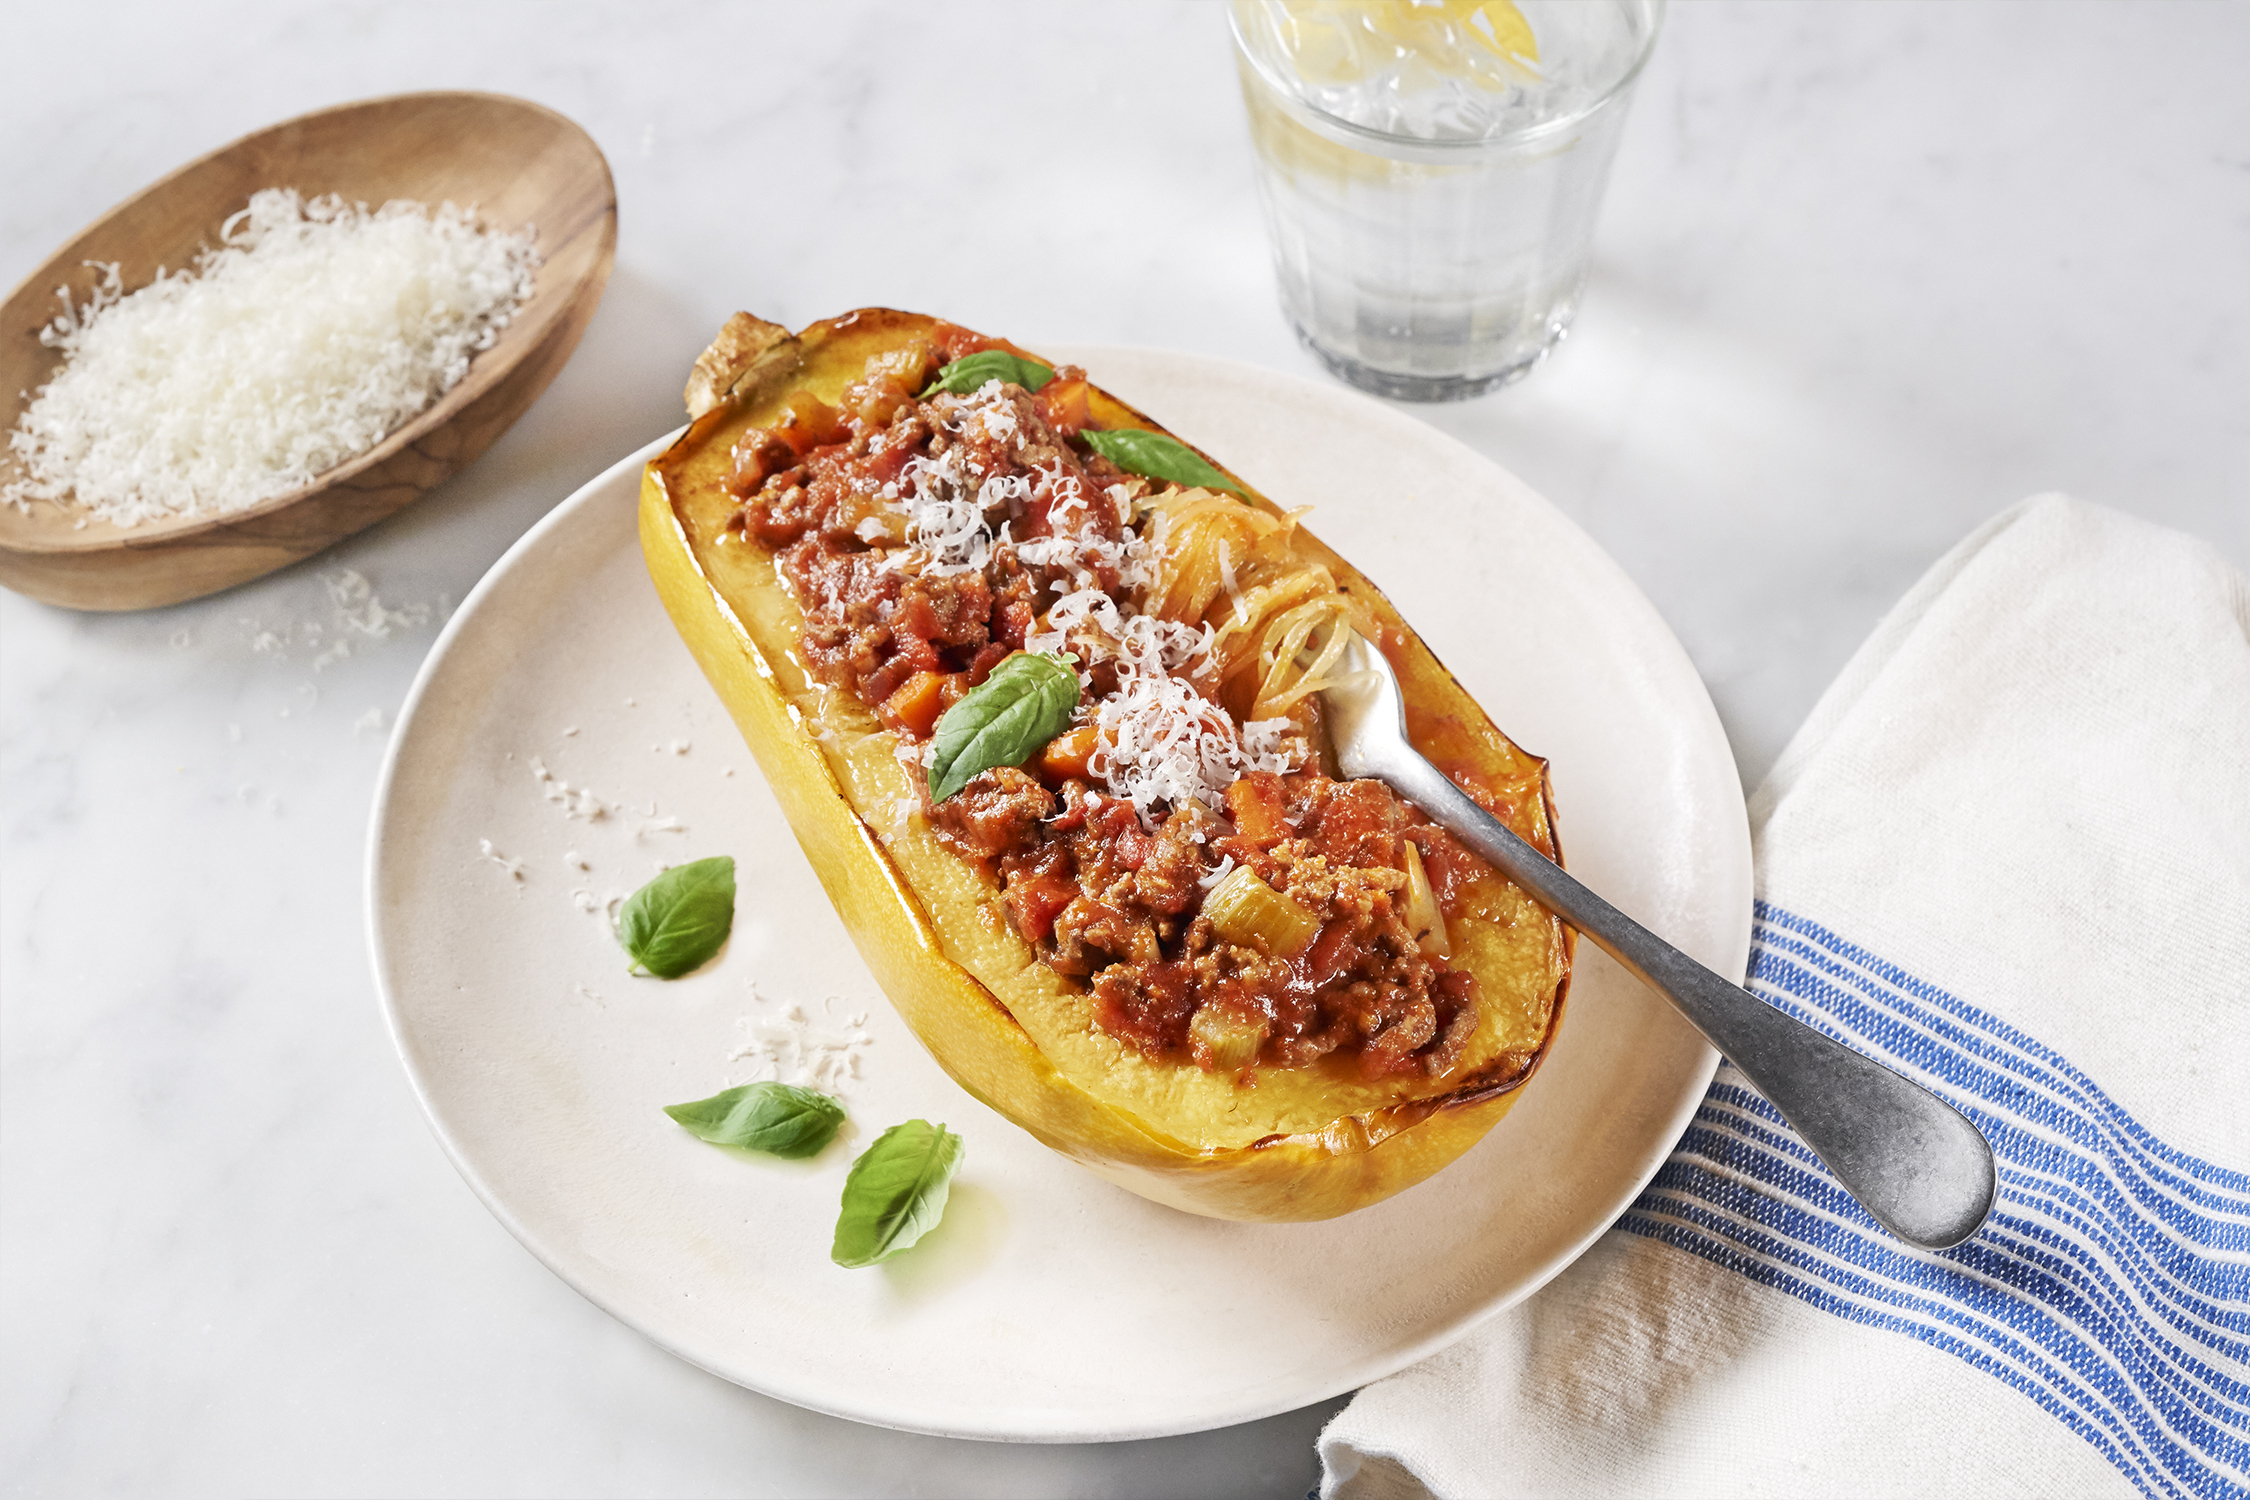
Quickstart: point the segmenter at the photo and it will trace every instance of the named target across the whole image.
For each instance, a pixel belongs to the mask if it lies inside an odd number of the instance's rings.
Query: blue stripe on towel
[[[1909,1250],[1874,1224],[1735,1068],[1725,1064],[1680,1146],[1618,1226],[1692,1252],[1857,1322],[1893,1329],[1945,1350],[2017,1389],[2097,1448],[2149,1495],[2250,1496],[2250,1176],[2200,1160],[2152,1136],[2072,1063],[2005,1022],[1899,970],[1814,923],[1762,902],[1757,909],[1750,985],[1775,1005],[1918,1078],[1967,1111],[1995,1145],[2000,1191],[1991,1221],[1971,1242],[1939,1255]]]

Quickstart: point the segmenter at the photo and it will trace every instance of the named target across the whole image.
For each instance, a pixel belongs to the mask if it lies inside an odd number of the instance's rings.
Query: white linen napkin
[[[1610,1234],[1551,1285],[1431,1360],[1363,1390],[1322,1435],[1323,1497],[1562,1495],[2250,1494],[2250,706],[2250,587],[2202,543],[2097,507],[2050,495],[2019,504],[1958,545],[1893,610],[1827,693],[1751,802],[1759,897],[1750,974],[1757,993],[1923,1081],[1970,1113],[1997,1148],[2000,1198],[1980,1235],[1940,1255],[1910,1250],[1875,1227],[1731,1065],[1661,1173]]]

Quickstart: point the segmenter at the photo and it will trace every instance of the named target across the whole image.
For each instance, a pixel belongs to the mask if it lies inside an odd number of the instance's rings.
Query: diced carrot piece
[[[1035,405],[1052,429],[1065,438],[1074,436],[1091,421],[1089,384],[1082,378],[1058,378],[1050,381],[1034,396]]]
[[[1088,762],[1096,744],[1096,729],[1089,724],[1065,732],[1050,741],[1041,754],[1040,769],[1045,779],[1058,783],[1073,778],[1085,779],[1089,774]]]
[[[878,713],[884,722],[895,730],[923,739],[929,736],[941,712],[941,689],[945,680],[943,674],[919,670],[884,700]]]
[[[1289,836],[1290,831],[1286,823],[1279,779],[1268,772],[1254,772],[1238,779],[1227,789],[1226,802],[1238,837],[1251,844],[1269,846]]]

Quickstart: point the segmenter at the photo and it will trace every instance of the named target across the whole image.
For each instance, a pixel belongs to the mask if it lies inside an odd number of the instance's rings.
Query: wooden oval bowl
[[[532,403],[567,362],[595,309],[615,257],[616,196],[607,163],[590,136],[561,114],[517,98],[482,93],[442,92],[388,97],[314,112],[247,136],[172,173],[101,217],[26,278],[0,306],[0,391],[23,393],[8,410],[7,428],[61,361],[37,336],[59,311],[58,286],[83,304],[98,274],[85,262],[118,262],[128,292],[148,284],[159,267],[185,267],[259,188],[286,187],[378,205],[393,198],[474,205],[484,223],[504,233],[535,225],[541,262],[533,294],[491,348],[474,356],[468,374],[429,409],[302,489],[229,513],[117,528],[70,504],[0,505],[0,585],[49,603],[90,610],[139,609],[199,598],[279,569],[393,514],[476,458]],[[21,476],[13,454],[0,442],[0,484]]]

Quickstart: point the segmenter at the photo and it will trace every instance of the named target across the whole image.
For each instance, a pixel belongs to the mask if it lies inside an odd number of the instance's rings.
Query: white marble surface
[[[1309,370],[1275,310],[1220,12],[1211,4],[1021,5],[119,7],[10,15],[0,283],[19,277],[92,216],[186,158],[303,109],[396,90],[467,86],[525,94],[580,119],[610,153],[622,201],[617,274],[579,356],[485,460],[412,511],[308,564],[208,602],[104,618],[0,598],[0,1483],[18,1494],[1303,1494],[1323,1407],[1220,1433],[1104,1448],[991,1448],[859,1428],[747,1394],[670,1358],[581,1301],[521,1250],[456,1179],[421,1123],[376,1014],[361,933],[361,841],[382,735],[445,611],[531,521],[618,455],[674,422],[681,370],[734,307],[792,322],[877,300],[1040,341],[1142,342]],[[1945,546],[2020,494],[2057,487],[2193,531],[2250,565],[2250,93],[2250,7],[1681,7],[1657,52],[1617,167],[1588,303],[1572,341],[1522,388],[1425,414],[1538,486],[1615,554],[1672,622],[1708,680],[1752,782],[1882,610]],[[351,569],[397,614],[378,636],[350,623],[322,579]]]

